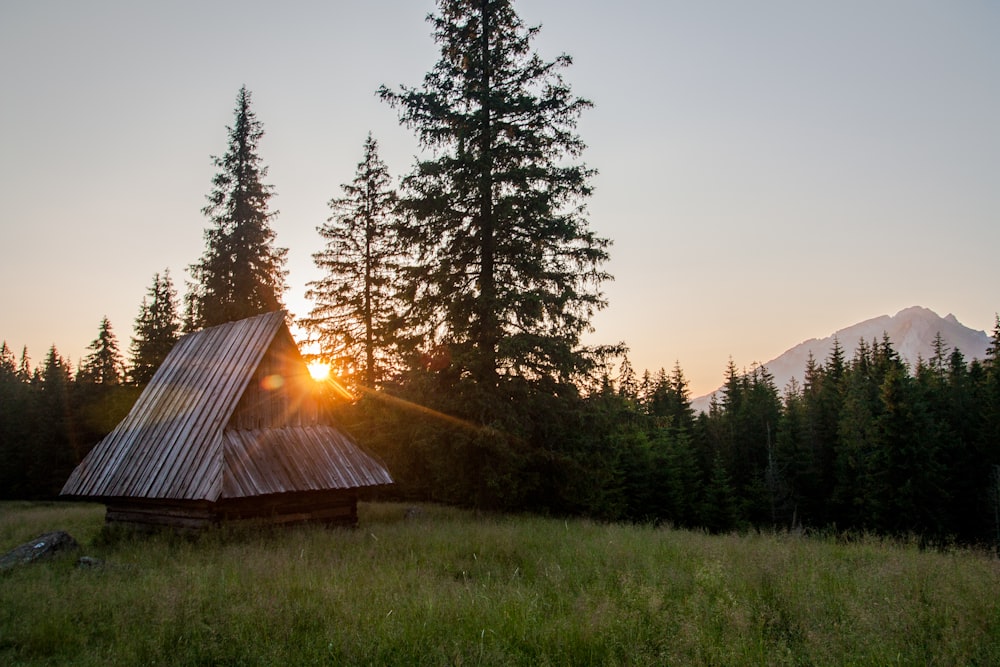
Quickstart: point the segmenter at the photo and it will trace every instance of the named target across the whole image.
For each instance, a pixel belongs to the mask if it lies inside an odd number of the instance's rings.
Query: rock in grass
[[[103,560],[88,556],[82,556],[77,559],[76,566],[77,568],[86,569],[91,569],[95,570],[103,568],[105,564]]]
[[[33,540],[19,546],[0,557],[0,571],[5,571],[18,566],[49,558],[57,553],[79,550],[79,545],[73,537],[64,531],[53,531],[39,536]]]

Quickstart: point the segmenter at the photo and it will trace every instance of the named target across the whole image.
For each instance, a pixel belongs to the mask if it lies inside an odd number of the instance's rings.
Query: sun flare
[[[314,381],[323,381],[329,378],[330,372],[330,368],[329,364],[317,361],[314,361],[308,364],[308,370]]]

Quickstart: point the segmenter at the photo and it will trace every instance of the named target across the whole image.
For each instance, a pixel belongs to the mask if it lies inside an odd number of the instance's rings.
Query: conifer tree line
[[[949,349],[938,336],[934,356],[908,366],[887,339],[860,342],[850,357],[838,344],[827,360],[810,360],[804,379],[779,390],[765,366],[739,371],[730,361],[722,390],[707,412],[695,414],[681,366],[637,377],[626,359],[616,373],[606,372],[599,383],[573,399],[534,396],[518,408],[537,436],[494,433],[467,423],[442,423],[440,416],[407,412],[370,396],[342,411],[341,418],[392,466],[402,495],[489,508],[586,515],[604,519],[659,523],[718,532],[760,529],[836,531],[920,538],[929,542],[995,543],[1000,533],[1000,318],[986,359],[967,362],[959,349]]]
[[[393,494],[496,510],[523,510],[661,523],[719,531],[766,527],[870,531],[938,540],[994,541],[1000,534],[1000,322],[987,360],[969,362],[939,339],[933,357],[910,368],[887,340],[860,342],[850,355],[838,346],[827,360],[811,360],[801,385],[778,388],[765,367],[726,368],[724,391],[706,414],[695,415],[682,369],[635,375],[623,344],[588,347],[582,341],[594,314],[606,305],[602,291],[611,242],[589,229],[586,206],[595,172],[581,160],[585,146],[575,127],[591,102],[574,94],[562,76],[573,60],[566,54],[546,61],[533,48],[540,28],[525,25],[509,0],[442,0],[428,21],[440,55],[419,85],[382,86],[377,92],[426,150],[396,184],[371,133],[363,140],[353,181],[332,188],[327,221],[316,221],[318,250],[312,257],[322,276],[307,286],[312,311],[298,322],[354,400],[331,399],[331,415],[388,465],[397,481]],[[272,188],[260,150],[264,129],[243,86],[207,198],[204,254],[190,266],[182,300],[167,269],[155,274],[136,318],[126,362],[107,317],[75,373],[54,347],[41,365],[33,368],[26,352],[0,348],[0,491],[2,497],[52,497],[81,457],[120,420],[182,333],[283,308],[288,250],[277,246]]]
[[[401,382],[388,399],[381,391],[334,408],[342,424],[391,466],[400,496],[494,509],[584,515],[602,519],[661,523],[720,532],[755,528],[852,531],[972,543],[994,543],[1000,530],[996,517],[1000,504],[1000,321],[998,317],[986,359],[969,361],[938,338],[934,356],[909,367],[886,339],[860,342],[850,357],[838,344],[825,361],[810,360],[803,381],[778,390],[765,366],[739,371],[730,362],[721,394],[706,413],[695,414],[681,366],[637,378],[627,361],[571,400],[539,394],[519,404],[518,415],[532,426],[521,436],[398,403],[408,388]],[[104,319],[86,357],[74,371],[54,347],[35,367],[23,349],[19,357],[3,342],[0,351],[0,498],[53,498],[75,464],[127,411],[141,388],[119,375],[99,373],[118,348],[114,333]],[[443,370],[421,370],[420,391],[439,386]]]

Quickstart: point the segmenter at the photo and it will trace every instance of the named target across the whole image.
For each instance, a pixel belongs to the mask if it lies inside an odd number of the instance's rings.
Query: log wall
[[[329,525],[355,526],[357,522],[357,491],[350,491],[290,493],[224,500],[216,503],[206,502],[163,502],[122,499],[108,501],[105,519],[106,524],[144,531],[164,528],[182,531],[198,531],[216,525],[248,522],[261,525],[290,525],[306,523],[319,523]]]

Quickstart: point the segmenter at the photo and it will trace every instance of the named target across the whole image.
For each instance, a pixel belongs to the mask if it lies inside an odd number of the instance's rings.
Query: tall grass
[[[713,536],[675,530],[529,517],[480,516],[443,507],[423,507],[417,518],[407,519],[404,505],[362,504],[359,529],[349,530],[306,527],[280,531],[216,530],[194,541],[165,535],[106,540],[101,505],[0,504],[0,550],[4,551],[47,530],[65,528],[84,544],[83,553],[105,560],[103,569],[76,568],[72,557],[19,568],[0,575],[0,664],[11,665],[338,665],[664,665],[937,665],[1000,664],[1000,565],[991,555],[970,551],[926,552],[914,546],[870,539],[848,544],[784,535]]]

